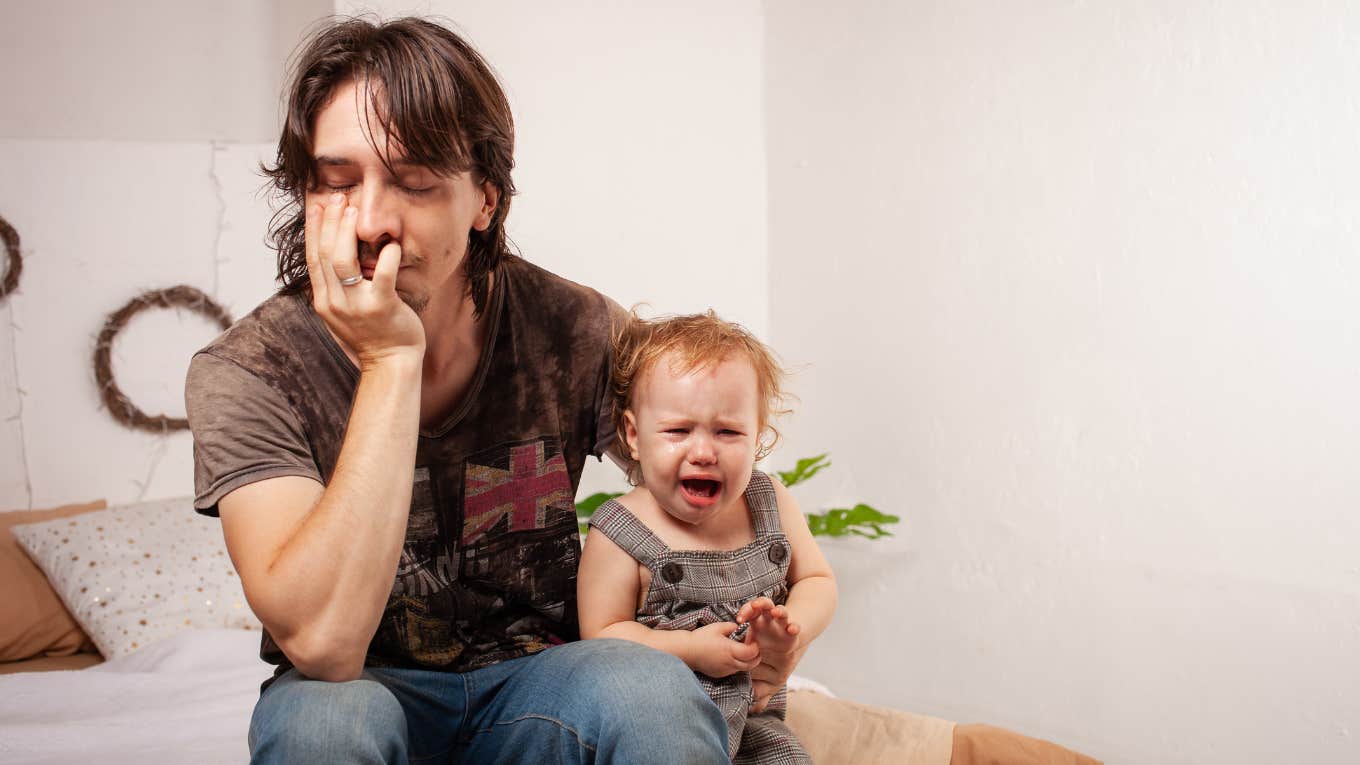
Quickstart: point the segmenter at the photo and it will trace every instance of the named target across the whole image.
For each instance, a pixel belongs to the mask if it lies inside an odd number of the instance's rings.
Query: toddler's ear
[[[770,426],[764,426],[758,434],[755,461],[760,462],[772,452],[777,438],[775,431]]]
[[[628,453],[632,460],[637,461],[638,457],[637,445],[638,439],[638,432],[636,419],[634,414],[631,409],[626,409],[623,414],[625,430],[625,437]]]

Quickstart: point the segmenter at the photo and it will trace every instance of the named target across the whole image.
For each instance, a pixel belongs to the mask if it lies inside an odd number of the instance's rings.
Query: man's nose
[[[365,183],[358,193],[351,196],[351,203],[358,208],[356,224],[356,235],[359,240],[372,243],[388,240],[400,240],[401,217],[395,193],[378,183]]]

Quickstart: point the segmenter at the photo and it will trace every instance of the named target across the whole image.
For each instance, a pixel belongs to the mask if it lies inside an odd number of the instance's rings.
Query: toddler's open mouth
[[[710,479],[682,479],[681,484],[686,495],[692,499],[701,502],[711,500],[716,497],[721,487],[721,482]]]

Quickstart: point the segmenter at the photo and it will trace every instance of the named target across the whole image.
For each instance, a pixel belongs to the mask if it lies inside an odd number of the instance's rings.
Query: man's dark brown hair
[[[500,198],[487,231],[470,231],[465,265],[476,314],[485,310],[489,274],[508,253],[504,225],[513,192],[513,121],[507,99],[490,67],[468,43],[446,28],[420,18],[403,18],[380,24],[357,18],[338,21],[319,30],[306,42],[296,60],[276,163],[262,168],[288,203],[274,215],[269,236],[278,253],[278,276],[284,293],[299,293],[309,288],[304,239],[305,193],[316,185],[318,176],[312,154],[315,120],[337,87],[349,81],[369,80],[368,95],[382,133],[398,143],[404,158],[445,176],[471,172],[476,183],[488,181],[500,189]],[[390,172],[392,146],[373,146]],[[378,131],[368,130],[371,141]]]

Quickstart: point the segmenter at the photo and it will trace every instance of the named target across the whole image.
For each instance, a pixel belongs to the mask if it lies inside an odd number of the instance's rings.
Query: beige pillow
[[[820,765],[950,765],[954,723],[936,718],[848,701],[812,691],[790,691],[788,697],[787,723],[814,761]]]
[[[87,503],[68,505],[48,510],[25,510],[0,513],[0,662],[17,661],[44,656],[67,656],[82,650],[93,650],[94,646],[65,607],[42,571],[19,546],[10,528],[16,525],[41,522],[64,518],[105,508],[104,499]]]
[[[190,628],[261,628],[246,602],[240,584],[226,551],[219,521],[194,513],[189,497],[112,508],[67,519],[13,527],[14,535],[44,573],[80,625],[107,659],[116,658]]]

